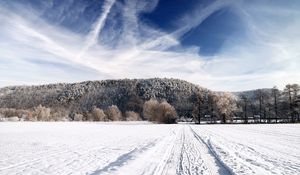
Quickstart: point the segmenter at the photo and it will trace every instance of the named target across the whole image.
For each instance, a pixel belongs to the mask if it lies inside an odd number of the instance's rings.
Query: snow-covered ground
[[[28,122],[10,123],[2,122],[0,126],[0,174],[6,175],[11,174],[116,174],[124,175],[149,174],[249,174],[265,175],[270,174],[289,174],[293,175],[300,174],[300,125],[295,124],[271,125],[190,125],[186,124],[168,125],[158,125],[141,122],[107,123],[83,123],[77,122],[46,123],[32,123]]]

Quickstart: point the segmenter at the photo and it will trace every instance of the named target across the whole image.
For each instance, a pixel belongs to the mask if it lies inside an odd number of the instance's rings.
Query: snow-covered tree
[[[217,101],[217,108],[221,116],[222,122],[222,123],[226,123],[226,120],[231,120],[232,122],[234,114],[237,109],[236,100],[236,99],[232,94],[228,92],[224,92],[219,95]]]

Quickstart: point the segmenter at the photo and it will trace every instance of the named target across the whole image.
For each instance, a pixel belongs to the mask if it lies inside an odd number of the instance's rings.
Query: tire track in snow
[[[110,173],[125,165],[126,163],[132,159],[133,159],[136,154],[141,154],[146,151],[152,147],[156,144],[155,141],[154,142],[150,142],[144,146],[140,147],[137,147],[130,151],[126,153],[121,155],[114,161],[109,163],[109,164],[102,168],[98,170],[96,170],[90,175],[96,175],[106,173]]]
[[[293,149],[299,146],[299,137],[293,135],[286,139],[288,133],[295,133],[299,135],[299,130],[289,130],[289,125],[277,125],[276,134],[280,129],[284,133],[275,137],[270,137],[271,133],[254,133],[247,128],[251,126],[257,131],[271,130],[270,125],[251,125],[247,126],[205,125],[152,125],[123,127],[124,125],[104,127],[82,124],[76,126],[76,131],[69,135],[61,135],[61,131],[50,127],[43,129],[41,133],[32,136],[32,124],[22,123],[27,127],[23,128],[24,132],[15,133],[12,127],[10,132],[4,131],[9,137],[1,137],[1,146],[0,174],[87,174],[98,170],[102,174],[124,175],[141,174],[145,175],[156,174],[188,174],[233,174],[231,171],[237,174],[285,174],[290,175],[299,174],[300,167],[299,156],[299,149]],[[75,128],[69,123],[65,125],[66,131]],[[92,126],[93,132],[87,132]],[[220,170],[226,170],[230,171],[224,173]],[[293,156],[284,153],[293,153]],[[43,133],[52,133],[51,135]]]
[[[126,166],[125,166],[121,168],[116,172],[113,175],[118,174],[122,175],[127,174],[139,174],[143,175],[162,174],[175,174],[169,172],[169,167],[173,165],[172,163],[176,140],[178,139],[179,132],[177,126],[169,135],[159,140],[156,145],[152,147],[148,150],[140,154],[135,155],[134,160],[128,161]],[[170,168],[176,170],[176,166],[175,168]]]
[[[172,165],[172,158],[174,155],[174,151],[176,144],[175,145],[176,140],[178,137],[179,132],[177,132],[173,137],[169,145],[166,147],[165,152],[165,153],[162,159],[158,165],[155,169],[154,173],[152,174],[168,174],[168,169],[171,169],[167,167],[171,165]]]
[[[132,157],[135,160],[128,160],[125,165],[112,174],[124,174],[159,175],[171,175],[175,174],[182,175],[196,175],[200,174],[211,175],[219,174],[226,175],[233,174],[232,172],[224,167],[210,151],[207,145],[198,139],[192,129],[187,125],[179,125],[176,130],[173,134],[161,140],[154,146],[147,150],[143,152],[138,153]]]
[[[187,126],[184,126],[182,134],[180,156],[178,164],[178,166],[176,174],[184,175],[199,174],[210,174],[210,171],[203,160],[201,147],[197,141],[195,139]]]
[[[230,167],[227,166],[221,159],[213,148],[211,144],[210,145],[210,141],[208,138],[207,142],[199,135],[193,130],[191,126],[189,126],[190,130],[193,134],[195,139],[199,141],[199,143],[203,144],[206,148],[211,157],[213,158],[214,162],[218,169],[218,173],[216,174],[229,175],[233,175],[235,174]],[[209,159],[207,159],[206,158],[206,163],[214,163],[212,162],[207,161]],[[214,174],[217,172],[212,172],[210,173]]]
[[[286,174],[296,174],[299,170],[300,164],[292,163],[292,160],[286,159],[281,159],[277,157],[273,157],[269,154],[264,153],[247,145],[243,144],[237,142],[227,138],[220,134],[214,133],[209,132],[208,137],[214,137],[214,143],[209,138],[206,142],[214,151],[228,166],[232,168],[235,173],[248,175],[249,174],[282,174],[283,171],[285,175]],[[251,133],[248,129],[243,129]]]
[[[86,174],[93,174],[91,175],[102,174],[111,174],[116,175],[121,174],[119,175],[129,174],[127,175],[136,174],[141,174],[145,175],[156,174],[163,174],[169,161],[173,151],[172,150],[174,146],[174,142],[178,134],[177,127],[172,129],[174,131],[170,131],[170,135],[166,135],[158,138],[147,143],[142,146],[137,147],[128,152],[121,155],[114,160],[115,161],[110,162],[105,166]]]

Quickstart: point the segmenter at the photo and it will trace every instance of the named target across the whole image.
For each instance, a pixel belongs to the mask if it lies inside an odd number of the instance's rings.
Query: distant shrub
[[[166,124],[176,123],[177,115],[175,108],[167,102],[165,101],[163,101],[163,102],[159,104],[158,109],[158,113],[156,121],[160,123],[168,123]]]
[[[0,108],[0,115],[2,118],[6,118],[17,117],[23,121],[25,120],[29,120],[29,117],[32,117],[32,110],[28,109],[27,110],[11,108]],[[31,121],[36,121],[32,119]]]
[[[112,121],[119,121],[123,120],[122,114],[118,108],[117,106],[113,105],[109,107],[108,108],[105,112],[107,116],[108,119]]]
[[[68,110],[61,108],[57,109],[53,108],[55,109],[51,109],[51,112],[50,121],[64,121],[69,120],[69,110]]]
[[[36,117],[34,116],[33,111],[28,111],[28,112],[25,118],[26,121],[36,121]]]
[[[92,110],[92,114],[94,121],[107,121],[107,117],[103,110],[96,107],[95,106]]]
[[[16,114],[16,110],[12,108],[2,108],[1,107],[0,112],[3,116],[3,117],[7,117],[5,118],[10,117],[17,115]]]
[[[44,107],[41,105],[37,106],[39,107],[34,108],[34,115],[38,121],[50,121],[50,118],[51,114],[50,116],[51,109],[46,107]]]
[[[146,101],[143,106],[143,117],[148,120],[151,121],[155,121],[155,119],[157,115],[159,103],[158,101],[154,99],[149,99],[151,100]]]
[[[76,114],[78,113],[74,114],[74,121],[82,121],[83,119],[83,115],[81,114]]]
[[[143,112],[144,117],[150,121],[154,121],[160,123],[165,123],[169,124],[172,123],[176,123],[177,115],[175,108],[171,105],[168,102],[164,101],[160,103],[157,100],[151,99],[150,100],[145,102]]]
[[[140,115],[137,113],[133,111],[126,111],[125,116],[126,116],[126,120],[129,121],[137,121],[141,120]]]

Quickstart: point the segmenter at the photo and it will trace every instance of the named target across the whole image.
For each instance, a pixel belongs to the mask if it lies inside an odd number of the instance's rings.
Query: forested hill
[[[65,84],[65,83],[34,86],[14,86],[2,88],[0,90],[0,108],[9,108],[24,109],[33,108],[39,105],[54,108],[64,108],[77,113],[88,111],[94,106],[104,109],[112,105],[116,105],[122,112],[129,111],[135,111],[141,113],[143,104],[147,100],[152,98],[160,100],[164,99],[172,105],[174,106],[179,116],[184,116],[191,117],[192,113],[193,105],[195,101],[195,94],[200,93],[207,92],[208,90],[188,82],[176,79],[165,79],[154,78],[152,79],[130,79],[116,80],[88,81],[79,83]]]
[[[80,120],[95,120],[93,116],[103,116],[103,109],[107,116],[117,116],[117,120],[127,120],[127,118],[140,118],[144,119],[148,116],[159,116],[182,117],[189,118],[193,117],[195,121],[209,120],[211,122],[219,121],[226,122],[236,120],[236,121],[253,122],[293,122],[300,121],[300,86],[297,84],[287,85],[282,92],[275,87],[271,89],[260,89],[236,93],[224,92],[214,92],[191,83],[182,80],[153,78],[154,79],[134,79],[90,81],[68,84],[63,83],[35,86],[17,86],[5,87],[0,89],[0,116],[9,117],[16,116],[20,118],[30,118],[33,120],[60,120],[61,117],[73,120],[76,114],[80,115]],[[110,120],[115,120],[114,117],[110,117]],[[157,100],[152,102],[150,99]]]

